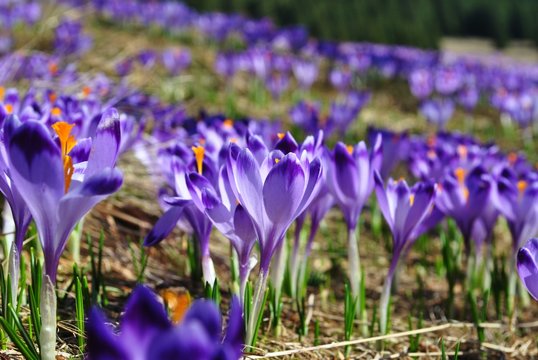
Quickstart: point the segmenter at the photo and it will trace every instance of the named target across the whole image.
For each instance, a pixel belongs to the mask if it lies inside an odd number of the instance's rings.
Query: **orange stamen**
[[[184,315],[188,309],[191,303],[191,297],[189,292],[185,290],[181,292],[175,291],[171,289],[163,289],[160,294],[170,311],[172,322],[176,324],[182,320]]]
[[[277,133],[277,136],[279,140],[283,139],[285,135],[284,133]]]
[[[508,162],[512,165],[515,164],[518,158],[518,154],[514,152],[512,152],[508,154],[507,157]]]
[[[3,101],[4,100],[5,92],[5,88],[2,86],[0,86],[0,101]]]
[[[72,177],[74,173],[74,168],[72,158],[68,155],[77,143],[75,137],[70,134],[75,124],[71,124],[64,122],[57,122],[52,125],[53,130],[56,132],[60,141],[61,149],[62,160],[64,169],[64,191],[67,193],[71,183]]]
[[[191,148],[194,153],[196,161],[197,166],[197,170],[199,174],[202,174],[203,166],[203,162],[205,154],[205,148],[201,146],[192,146],[192,148]]]
[[[527,181],[523,180],[521,180],[517,182],[517,186],[518,192],[520,196],[523,194],[528,186],[528,185]]]
[[[230,138],[230,143],[237,143],[238,139],[234,137],[235,138]]]
[[[465,169],[464,169],[460,167],[455,170],[455,175],[463,191],[463,195],[466,201],[468,201],[469,197],[469,191],[466,185],[465,184],[465,179],[466,173]]]
[[[410,204],[410,206],[413,206],[415,198],[415,194],[410,194],[409,200]]]
[[[6,104],[5,106],[5,110],[7,114],[12,114],[13,112],[13,105],[11,104]]]
[[[224,128],[229,129],[233,128],[234,123],[232,119],[226,119],[225,121],[224,119],[223,126]]]
[[[462,185],[464,185],[465,181],[466,172],[464,168],[459,167],[454,172],[459,184]]]
[[[52,93],[49,93],[48,97],[50,102],[55,102],[57,98],[57,94],[54,92],[50,92]]]
[[[90,95],[92,91],[90,87],[88,86],[84,86],[82,90],[82,94],[84,98],[88,97]]]
[[[48,69],[50,73],[50,74],[55,75],[58,73],[58,67],[57,63],[53,62],[48,65]]]
[[[348,145],[346,147],[347,152],[351,155],[352,155],[354,147],[353,149],[353,146],[349,145]]]
[[[51,111],[51,115],[57,117],[61,116],[62,112],[62,110],[58,107],[54,107]]]

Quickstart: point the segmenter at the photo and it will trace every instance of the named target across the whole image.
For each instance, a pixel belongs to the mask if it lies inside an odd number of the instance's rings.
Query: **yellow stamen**
[[[52,125],[53,130],[56,132],[60,141],[61,149],[61,153],[64,170],[64,191],[67,193],[71,183],[72,177],[74,173],[74,168],[72,158],[68,155],[77,143],[75,137],[70,134],[75,124],[71,124],[64,122],[57,122]]]
[[[86,86],[82,88],[82,94],[84,98],[88,97],[91,93],[92,91],[90,87]]]
[[[191,298],[190,293],[186,290],[175,291],[174,289],[167,289],[161,290],[160,294],[167,306],[170,311],[171,318],[173,323],[176,324],[182,320],[184,315],[188,309],[191,303]]]
[[[465,169],[458,167],[454,172],[459,184],[464,186],[466,173]]]
[[[54,107],[51,111],[51,115],[57,117],[61,116],[62,112],[62,110],[58,107]]]
[[[507,155],[507,159],[510,164],[513,165],[515,164],[518,158],[518,157],[517,153],[513,152],[512,152]]]
[[[353,149],[353,146],[349,145],[348,145],[346,147],[347,152],[351,155],[352,155],[354,147]]]
[[[5,110],[7,114],[12,114],[13,112],[13,105],[11,104],[6,104],[5,106]]]
[[[458,145],[457,150],[458,154],[460,157],[465,159],[467,157],[468,153],[468,148],[464,145]]]
[[[4,100],[5,92],[5,88],[2,86],[0,86],[0,101],[3,101]]]
[[[285,135],[284,133],[277,133],[277,136],[279,140],[283,139]]]
[[[229,129],[233,128],[234,123],[232,119],[226,119],[225,121],[224,119],[223,126],[224,128]]]
[[[192,146],[192,148],[191,148],[194,153],[196,161],[197,166],[197,170],[199,174],[202,174],[203,166],[203,162],[205,154],[205,148],[201,146]]]
[[[413,206],[415,198],[415,194],[410,194],[409,198],[410,206]]]
[[[455,175],[459,184],[462,188],[464,198],[467,202],[469,198],[469,191],[466,185],[465,184],[465,179],[466,173],[465,169],[461,168],[457,168],[455,171]]]
[[[275,164],[279,163],[280,161],[280,159],[276,158],[275,159]]]
[[[518,192],[520,196],[523,194],[528,186],[528,185],[527,181],[523,180],[521,180],[517,182],[517,186]]]
[[[57,63],[53,62],[48,65],[48,69],[50,73],[50,74],[55,75],[58,73],[58,67]]]

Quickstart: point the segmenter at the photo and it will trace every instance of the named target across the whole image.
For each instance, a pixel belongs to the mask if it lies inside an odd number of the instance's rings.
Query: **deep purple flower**
[[[292,64],[293,73],[299,85],[303,89],[309,89],[318,77],[318,64],[314,61],[299,59],[295,59]]]
[[[327,178],[326,183],[339,207],[343,213],[348,232],[348,244],[349,278],[354,299],[359,297],[361,276],[360,261],[357,239],[356,229],[361,211],[374,189],[374,172],[380,169],[382,160],[381,137],[378,136],[371,152],[369,153],[364,142],[360,142],[356,147],[346,146],[342,143],[337,143],[333,151],[326,156]],[[356,306],[360,308],[358,301]]]
[[[520,278],[533,298],[538,301],[538,239],[532,237],[524,246],[520,248],[517,257],[517,270]]]
[[[210,181],[201,175],[193,172],[188,175],[186,179],[188,188],[191,196],[196,207],[206,215],[213,224],[231,243],[237,253],[239,261],[240,295],[241,303],[244,299],[244,293],[250,272],[256,263],[256,259],[250,256],[257,238],[252,220],[243,207],[237,203],[230,184],[226,167],[223,167],[220,172],[218,183],[218,190],[214,188]]]
[[[53,127],[58,136],[57,142],[51,136],[50,132],[42,123],[31,120],[20,125],[11,120],[4,129],[11,177],[19,193],[24,200],[35,222],[44,254],[44,270],[40,304],[42,321],[40,340],[41,355],[43,359],[54,359],[56,336],[56,296],[55,292],[56,274],[60,257],[64,250],[68,239],[76,224],[98,203],[120,188],[123,178],[121,173],[114,167],[119,149],[121,135],[118,113],[114,108],[103,114],[94,138],[78,142],[71,133],[72,125],[65,123],[55,123]],[[81,147],[86,150],[88,142],[91,142],[90,151],[80,151]]]
[[[154,246],[167,237],[179,223],[183,230],[194,235],[200,247],[202,267],[204,283],[214,284],[216,277],[214,266],[211,258],[209,246],[212,224],[209,218],[194,203],[187,185],[186,178],[191,171],[196,171],[210,180],[212,184],[217,184],[218,175],[215,164],[211,157],[205,156],[205,148],[201,146],[192,146],[192,152],[186,150],[182,152],[182,146],[173,148],[181,152],[174,152],[165,164],[165,173],[173,190],[173,196],[164,195],[163,200],[165,211],[145,238],[144,246]]]
[[[367,138],[372,144],[380,133],[382,140],[382,163],[380,171],[379,171],[382,178],[386,180],[390,175],[399,162],[407,160],[410,152],[409,135],[405,132],[401,133],[393,132],[389,130],[379,129],[369,127],[367,133]]]
[[[191,63],[191,52],[187,49],[170,48],[163,51],[162,56],[162,62],[164,66],[168,71],[172,75],[177,75],[187,68]]]
[[[233,297],[226,333],[221,338],[221,316],[217,307],[214,303],[208,300],[197,300],[189,308],[178,325],[173,325],[168,318],[166,310],[162,304],[150,290],[143,286],[138,286],[132,293],[126,305],[120,324],[119,334],[115,334],[99,309],[93,309],[89,316],[87,327],[88,342],[87,347],[89,360],[107,360],[111,359],[126,360],[177,359],[210,360],[238,360],[242,355],[243,327],[242,310],[237,298]]]
[[[445,98],[426,99],[420,106],[420,112],[426,119],[429,122],[436,125],[438,128],[443,129],[448,121],[452,117],[454,110],[454,103],[451,99]]]
[[[78,21],[66,19],[62,19],[62,20],[55,30],[55,41],[54,39],[55,51],[57,54],[65,56],[70,55],[81,55],[90,50],[92,43],[91,38],[83,32],[82,24]]]
[[[486,206],[491,199],[493,184],[491,177],[482,166],[477,166],[469,170],[459,167],[453,171],[448,173],[441,182],[436,200],[436,204],[442,212],[454,219],[463,236],[467,255],[470,255],[473,226],[476,220],[483,216]]]
[[[528,239],[538,234],[538,180],[529,173],[520,178],[509,167],[505,167],[500,173],[497,183],[497,191],[494,193],[498,211],[502,213],[507,220],[512,239],[513,256],[515,256],[516,252],[523,244]]]
[[[433,90],[433,79],[432,75],[430,71],[426,69],[418,69],[411,73],[408,80],[411,92],[416,98],[420,99],[424,99],[428,97],[432,94]]]
[[[388,305],[392,281],[399,261],[401,256],[406,254],[416,239],[417,231],[432,209],[435,192],[435,186],[431,183],[417,183],[411,189],[403,179],[396,182],[390,179],[385,190],[383,181],[377,172],[374,180],[376,184],[375,189],[380,209],[393,235],[393,241],[392,258],[387,277],[384,284],[381,299],[380,321],[382,333],[386,333]]]

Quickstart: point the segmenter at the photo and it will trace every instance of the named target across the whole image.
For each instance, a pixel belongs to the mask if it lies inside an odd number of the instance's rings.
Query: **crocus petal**
[[[155,336],[171,328],[172,325],[168,318],[165,308],[158,300],[156,296],[146,287],[142,286],[138,286],[132,293],[125,307],[125,314],[122,316],[120,329],[122,342],[126,344],[137,344],[128,350],[133,358],[138,358],[140,354],[146,352],[152,341]]]
[[[119,340],[110,327],[106,325],[105,319],[100,309],[94,308],[88,317],[88,321],[86,326],[87,338],[87,342],[88,360],[131,360],[123,345]]]
[[[538,300],[538,239],[532,237],[519,251],[517,255],[517,269],[521,279],[534,299]]]
[[[199,322],[203,327],[210,338],[216,341],[220,340],[221,330],[221,316],[218,309],[215,304],[215,303],[209,300],[198,300],[194,302],[186,313],[183,320],[183,325],[192,322]]]
[[[105,168],[114,166],[116,162],[121,141],[121,127],[118,111],[112,108],[106,111],[103,115],[97,129],[96,134],[92,141],[92,150],[89,156],[87,169],[86,170],[86,176],[90,176]]]
[[[150,346],[147,354],[143,359],[166,359],[175,360],[190,359],[209,360],[213,359],[213,355],[217,350],[216,344],[212,342],[207,333],[201,324],[197,322],[183,323],[182,324],[161,334],[155,338]]]
[[[180,218],[183,214],[184,208],[188,202],[187,200],[183,206],[172,206],[169,210],[165,212],[157,222],[149,233],[144,240],[144,246],[151,246],[155,245],[161,241],[169,235],[175,227]]]
[[[223,340],[223,344],[228,347],[234,350],[235,355],[234,359],[238,359],[240,357],[243,343],[244,333],[244,322],[242,314],[242,308],[239,300],[235,295],[232,299],[228,322],[226,332]]]
[[[295,154],[291,153],[287,155],[277,164],[273,168],[269,173],[263,187],[263,198],[265,209],[270,220],[276,224],[287,223],[294,214],[301,201],[304,194],[305,182],[305,175],[301,166]]]
[[[393,231],[394,223],[394,214],[389,205],[389,204],[383,182],[380,175],[377,171],[374,178],[375,180],[375,189],[377,197],[379,207],[391,231]]]
[[[252,217],[255,222],[262,228],[264,223],[264,211],[260,196],[263,188],[258,165],[252,154],[248,149],[243,149],[238,155],[235,165],[235,170],[228,168],[228,174],[233,173],[233,182],[237,191],[236,195],[242,205]]]
[[[241,205],[238,205],[235,210],[233,220],[234,227],[236,235],[242,240],[243,244],[249,245],[249,243],[251,248],[256,240],[256,234],[254,226],[252,220],[248,214]]]

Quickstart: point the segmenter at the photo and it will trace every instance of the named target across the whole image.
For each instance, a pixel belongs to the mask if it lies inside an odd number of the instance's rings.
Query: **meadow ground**
[[[467,301],[459,284],[456,289],[455,321],[447,322],[445,303],[448,291],[444,275],[439,269],[440,245],[437,235],[431,235],[428,239],[420,241],[402,266],[393,302],[392,332],[400,335],[389,336],[384,342],[369,338],[376,333],[368,330],[362,336],[357,325],[353,339],[363,339],[351,345],[351,358],[440,358],[443,343],[448,355],[453,354],[456,344],[460,344],[460,358],[527,359],[538,356],[536,338],[538,311],[536,304],[519,309],[515,321],[497,315],[492,304],[488,309],[488,321],[480,325],[485,333],[485,341],[479,344]],[[217,49],[191,35],[180,39],[169,37],[159,32],[137,28],[126,29],[103,23],[88,15],[82,19],[94,40],[93,49],[78,62],[80,70],[90,73],[102,72],[113,77],[115,63],[143,49],[163,49],[172,45],[185,47],[191,51],[193,60],[191,67],[179,76],[169,77],[160,69],[147,70],[138,67],[128,78],[130,84],[166,101],[183,104],[191,115],[202,109],[212,112],[223,112],[232,117],[280,118],[285,124],[289,123],[288,110],[300,97],[321,101],[325,109],[336,94],[327,84],[317,83],[309,93],[286,92],[281,100],[273,101],[267,93],[261,99],[253,94],[251,80],[245,75],[235,77],[232,84],[225,84],[213,71],[213,61]],[[144,237],[161,214],[161,210],[156,200],[157,188],[142,165],[133,154],[129,154],[118,164],[125,176],[124,187],[120,192],[95,208],[85,221],[84,229],[91,237],[91,246],[95,248],[100,232],[104,230],[103,271],[108,301],[107,311],[116,320],[126,297],[137,281],[137,259],[144,250],[149,253],[149,262],[144,274],[145,282],[159,290],[189,291],[196,297],[203,293],[199,284],[191,281],[187,273],[186,237],[178,231],[156,248],[142,249],[137,241]],[[345,233],[339,211],[335,209],[330,212],[315,243],[312,258],[312,274],[309,282],[307,311],[311,317],[308,334],[302,337],[297,336],[298,314],[294,302],[284,297],[284,312],[281,326],[274,332],[268,315],[262,323],[262,336],[255,349],[248,350],[252,358],[265,358],[268,352],[298,349],[295,353],[279,356],[288,359],[344,359],[344,344],[307,351],[303,347],[341,342],[344,338],[343,302],[346,262]],[[368,126],[385,127],[398,131],[434,134],[417,112],[417,104],[404,82],[388,82],[376,78],[367,80],[373,94],[372,99],[345,137],[346,143],[354,143],[364,138]],[[523,141],[518,129],[502,126],[497,113],[481,105],[472,116],[459,111],[448,126],[449,130],[469,131],[483,141],[494,141],[505,151],[524,150],[529,159],[537,162],[536,147],[532,140]],[[389,260],[385,244],[390,244],[390,234],[374,235],[369,226],[372,213],[369,207],[365,212],[360,234],[360,250],[365,271],[368,320],[377,304]],[[56,20],[65,13],[55,8],[40,34],[18,33],[18,42],[30,48],[45,50]],[[219,274],[229,274],[229,248],[226,240],[215,231],[212,236],[211,250]],[[454,52],[489,52],[484,42],[447,39],[442,47]],[[66,358],[76,352],[75,329],[70,320],[60,321],[62,348]],[[495,229],[496,257],[509,249],[510,242],[506,225],[502,220]],[[60,298],[71,278],[72,262],[65,257],[59,270]],[[507,54],[525,61],[537,61],[537,50],[523,47],[508,49]],[[73,297],[69,295],[59,303],[60,319],[70,319],[73,312]],[[89,248],[85,243],[82,250],[82,263],[89,267]],[[224,277],[220,279],[224,293],[228,291],[228,280]],[[7,351],[6,358],[17,358],[13,352]]]

